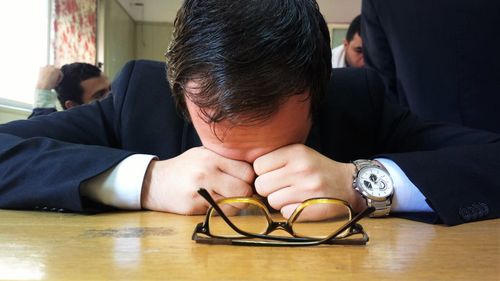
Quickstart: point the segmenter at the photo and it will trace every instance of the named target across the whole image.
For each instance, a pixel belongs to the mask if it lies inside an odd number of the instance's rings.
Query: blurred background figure
[[[59,69],[51,65],[43,67],[40,70],[35,92],[34,108],[32,113],[29,118],[40,115],[48,114],[61,109],[65,110],[79,105],[86,104],[98,99],[105,97],[110,91],[110,83],[108,79],[101,71],[98,67],[87,63],[71,63],[63,66]],[[61,105],[57,105],[57,99]]]
[[[405,106],[423,118],[455,123],[470,127],[500,132],[500,1],[488,0],[469,1],[465,0],[441,0],[431,1],[409,0],[404,1],[396,0],[362,0],[362,31],[366,66],[375,69],[382,77],[387,89],[386,93],[391,101]]]
[[[364,67],[363,44],[361,36],[361,30],[360,26],[361,16],[357,15],[351,22],[346,34],[346,38],[343,40],[343,44],[336,47],[332,50],[332,67],[335,68],[350,67],[354,67],[359,68]]]

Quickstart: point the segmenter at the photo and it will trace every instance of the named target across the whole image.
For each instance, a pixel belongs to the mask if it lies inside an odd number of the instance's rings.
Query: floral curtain
[[[75,62],[84,62],[96,64],[96,45],[97,23],[97,0],[54,0],[53,35],[54,65],[61,66],[64,64]]]

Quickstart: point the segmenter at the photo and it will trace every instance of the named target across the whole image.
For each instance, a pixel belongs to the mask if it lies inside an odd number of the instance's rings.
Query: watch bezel
[[[388,199],[389,198],[391,198],[394,193],[394,183],[391,176],[390,176],[389,172],[382,168],[375,165],[371,165],[369,166],[365,166],[358,170],[354,178],[354,184],[356,189],[365,197],[375,201],[384,201]],[[361,184],[359,180],[364,171],[368,170],[371,169],[376,169],[387,175],[390,183],[390,187],[391,191],[388,195],[381,196],[383,197],[373,195],[367,192],[365,187]]]

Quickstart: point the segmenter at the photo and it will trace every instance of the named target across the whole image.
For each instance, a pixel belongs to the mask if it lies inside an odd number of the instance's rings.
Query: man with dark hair
[[[36,86],[34,108],[32,113],[29,118],[40,115],[48,114],[57,111],[56,96],[63,109],[67,109],[84,104],[90,103],[92,101],[105,97],[108,93],[110,89],[110,83],[107,78],[98,67],[87,63],[72,63],[61,66],[61,69],[51,65],[40,68],[38,81]],[[55,94],[52,90],[56,90]]]
[[[357,15],[352,21],[347,31],[343,44],[338,46],[332,50],[332,68],[351,67],[355,67],[360,68],[364,66],[363,45],[361,35],[361,16]]]
[[[83,212],[102,211],[110,206],[125,209],[146,209],[182,214],[203,214],[209,205],[196,191],[202,186],[216,199],[235,196],[249,196],[256,192],[267,198],[269,204],[288,218],[300,201],[314,197],[335,197],[348,201],[357,212],[369,205],[376,209],[374,216],[386,216],[392,210],[410,218],[438,220],[450,225],[500,216],[500,207],[496,200],[500,195],[497,173],[500,135],[442,124],[423,122],[406,110],[384,102],[382,83],[374,73],[363,69],[332,69],[328,29],[315,0],[186,0],[177,15],[173,40],[167,53],[168,67],[161,63],[138,61],[127,64],[113,84],[113,95],[90,105],[30,120],[16,121],[0,126],[0,207],[15,209],[67,210]],[[311,211],[309,219],[318,219],[323,214]],[[169,84],[164,80],[166,71]]]

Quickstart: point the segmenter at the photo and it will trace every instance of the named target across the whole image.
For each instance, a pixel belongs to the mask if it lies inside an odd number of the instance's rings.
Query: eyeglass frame
[[[256,199],[251,197],[234,197],[225,199],[253,199],[266,213],[266,219],[268,222],[268,227],[264,234],[258,234],[252,233],[242,230],[235,225],[222,210],[206,189],[200,187],[197,192],[212,206],[208,210],[204,221],[197,224],[192,235],[192,239],[197,243],[209,244],[249,246],[312,246],[324,244],[335,245],[365,245],[369,241],[369,237],[361,225],[357,222],[375,211],[375,207],[367,207],[331,234],[323,238],[301,237],[297,237],[291,227],[295,219],[309,203],[314,200],[331,199],[338,201],[344,204],[352,214],[352,209],[346,201],[340,199],[324,197],[307,199],[300,204],[287,221],[273,221],[270,215],[269,209],[263,203]],[[240,237],[228,237],[218,236],[210,233],[209,224],[210,216],[214,209],[230,228],[242,236]],[[291,237],[267,235],[278,229],[286,231]],[[363,238],[355,239],[345,239],[356,234],[361,234]],[[345,231],[349,229],[348,233],[340,238],[337,237]],[[263,240],[242,240],[247,238],[258,239]],[[199,234],[207,236],[202,238]]]

